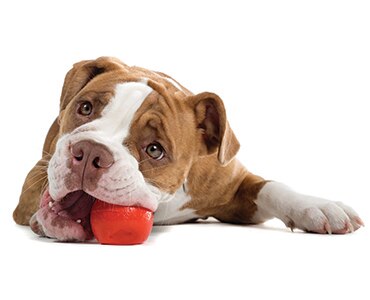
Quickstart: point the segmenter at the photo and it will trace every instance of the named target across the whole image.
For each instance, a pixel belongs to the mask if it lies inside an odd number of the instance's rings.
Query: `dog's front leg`
[[[342,234],[356,230],[364,224],[356,212],[350,207],[340,202],[335,202],[311,196],[300,194],[292,190],[283,184],[276,182],[267,182],[259,193],[256,202],[257,210],[252,220],[257,223],[263,222],[271,218],[276,217],[282,220],[286,226],[292,229],[297,228],[310,232],[323,233],[335,233]]]

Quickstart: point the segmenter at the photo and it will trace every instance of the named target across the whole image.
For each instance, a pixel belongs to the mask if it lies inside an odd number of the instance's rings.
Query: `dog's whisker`
[[[39,160],[39,163],[44,164],[48,164],[51,158],[52,157],[45,158],[47,157],[43,157],[43,158]]]
[[[31,172],[28,173],[35,173],[37,174],[46,173],[46,168],[43,166],[36,166],[38,165],[34,166],[34,167]]]
[[[40,198],[41,198],[44,192],[48,185],[48,180],[45,180],[41,187],[40,194]]]
[[[46,164],[48,164],[50,160],[50,158],[43,158],[39,160],[39,163]]]
[[[46,154],[46,156],[50,156],[51,158],[52,154],[47,151],[43,150],[43,154]]]
[[[32,169],[35,169],[39,171],[40,170],[45,170],[46,171],[48,166],[46,165],[37,165]]]
[[[36,174],[32,174],[32,176],[28,177],[27,180],[30,181],[31,181],[41,176],[43,177],[47,177],[46,171],[45,173],[43,170],[36,170],[38,171],[34,173]]]
[[[164,165],[162,166],[154,167],[142,170],[141,171],[142,173],[145,172],[156,170],[167,167],[168,166]]]
[[[154,179],[145,178],[145,181],[148,183],[150,183],[156,186],[161,187],[161,189],[170,190],[174,188],[174,185],[163,185],[163,182],[159,181],[158,181]]]
[[[165,186],[164,187],[163,182],[156,181],[155,179],[150,179],[146,178],[145,180],[146,182],[151,184],[157,187],[161,187],[163,189],[168,190],[172,187],[168,185],[169,186]]]
[[[27,181],[31,182],[36,181],[34,180],[39,181],[39,179],[43,178],[47,178],[47,174],[41,173],[39,173],[33,176],[28,178]],[[34,183],[30,183],[32,184]]]
[[[39,163],[33,167],[35,168],[33,169],[44,169],[46,171],[48,167],[48,164],[46,163]]]
[[[22,195],[37,184],[38,183],[44,180],[47,180],[47,176],[45,176],[39,179],[33,183],[26,189],[23,191],[21,195]]]
[[[42,160],[41,158],[39,162],[42,163],[49,163],[49,159],[46,159],[42,158]]]
[[[141,160],[138,164],[140,165],[148,161],[152,160],[152,158],[146,158],[148,159]]]

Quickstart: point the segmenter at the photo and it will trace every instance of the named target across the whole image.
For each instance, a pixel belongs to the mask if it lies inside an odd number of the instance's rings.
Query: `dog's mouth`
[[[90,218],[90,212],[95,198],[85,192],[81,190],[79,190],[67,194],[64,198],[57,202],[51,200],[48,205],[51,210],[56,214],[62,218],[70,220],[78,224],[83,227],[86,232],[92,235],[91,231]]]
[[[47,188],[41,199],[41,208],[32,219],[30,223],[32,230],[36,233],[43,236],[55,237],[60,240],[70,240],[82,241],[92,239],[94,236],[92,232],[90,221],[90,214],[95,198],[82,190],[75,191],[69,193],[60,200],[56,201],[52,199]]]

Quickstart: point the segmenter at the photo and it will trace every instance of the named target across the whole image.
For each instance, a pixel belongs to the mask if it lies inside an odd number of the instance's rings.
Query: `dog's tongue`
[[[60,216],[67,217],[71,219],[76,220],[84,218],[88,216],[91,210],[92,205],[95,199],[91,196],[82,191],[76,191],[66,195],[62,200],[53,204],[52,210]]]

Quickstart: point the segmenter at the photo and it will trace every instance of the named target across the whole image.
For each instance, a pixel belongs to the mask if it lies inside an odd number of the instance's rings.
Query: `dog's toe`
[[[363,222],[355,211],[350,207],[340,202],[332,202],[328,201],[328,202],[304,208],[301,212],[297,214],[297,217],[294,223],[296,227],[309,232],[324,234],[344,234],[353,232],[363,226],[364,226]]]

